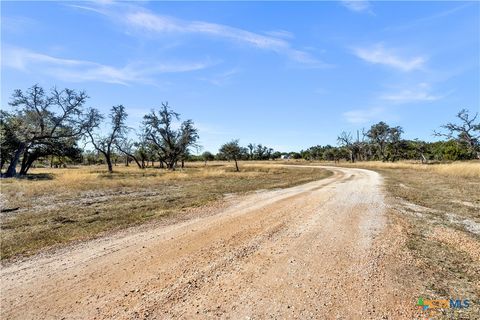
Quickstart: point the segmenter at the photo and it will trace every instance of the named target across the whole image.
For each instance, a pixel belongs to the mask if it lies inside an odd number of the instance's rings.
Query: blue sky
[[[319,144],[335,144],[339,132],[361,130],[380,120],[404,127],[406,138],[434,139],[432,131],[452,119],[460,108],[480,111],[480,2],[370,2],[366,1],[290,2],[116,2],[106,1],[84,2],[7,2],[1,1],[1,104],[5,109],[14,88],[26,89],[36,82],[47,88],[54,86],[86,90],[90,97],[88,104],[106,113],[112,105],[124,104],[129,114],[129,125],[138,128],[145,113],[167,101],[185,119],[192,118],[199,129],[203,150],[216,151],[221,143],[237,137],[245,145],[251,142],[262,143],[281,151],[297,151]]]

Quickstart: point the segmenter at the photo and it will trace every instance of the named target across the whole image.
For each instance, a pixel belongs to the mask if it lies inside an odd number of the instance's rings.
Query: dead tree
[[[463,109],[457,113],[457,117],[460,121],[459,125],[458,123],[448,123],[440,127],[447,130],[447,132],[440,132],[434,131],[434,136],[442,136],[448,139],[456,140],[457,142],[466,144],[471,152],[476,154],[477,158],[480,158],[480,122],[476,122],[479,113],[475,113],[472,118],[469,112],[467,109]]]
[[[337,137],[337,141],[339,145],[344,147],[349,151],[350,155],[350,160],[353,164],[356,160],[358,150],[358,146],[353,140],[352,134],[344,131]]]

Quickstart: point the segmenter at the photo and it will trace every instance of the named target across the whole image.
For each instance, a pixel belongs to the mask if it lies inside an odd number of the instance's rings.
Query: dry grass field
[[[377,165],[372,167],[385,177],[385,185],[394,207],[389,212],[393,222],[403,225],[407,236],[407,247],[417,261],[415,268],[418,277],[423,280],[424,298],[437,299],[467,299],[474,301],[472,307],[465,310],[463,314],[455,314],[470,320],[480,313],[479,301],[480,297],[480,162],[440,164],[433,165],[402,164],[398,166],[386,165]]]
[[[342,166],[348,166],[359,167],[368,169],[387,170],[391,170],[396,169],[400,171],[403,170],[413,170],[416,172],[423,172],[443,176],[455,178],[475,178],[480,179],[480,161],[457,162],[447,163],[423,164],[416,162],[409,162],[405,161],[397,162],[388,162],[373,161],[369,162],[358,162],[354,164],[346,163],[342,163]]]
[[[328,171],[309,168],[280,168],[267,165],[257,166],[242,165],[241,172],[237,173],[231,163],[212,163],[205,167],[203,163],[187,164],[187,169],[172,172],[153,168],[141,170],[134,166],[127,167],[117,166],[113,174],[108,174],[104,166],[95,166],[60,169],[33,169],[28,179],[6,179],[1,181],[2,210],[1,217],[1,258],[6,259],[22,255],[30,255],[44,248],[60,245],[76,240],[90,239],[110,231],[140,224],[146,221],[176,219],[188,214],[193,208],[209,205],[229,194],[246,192],[262,189],[283,188],[324,178],[330,175]]]

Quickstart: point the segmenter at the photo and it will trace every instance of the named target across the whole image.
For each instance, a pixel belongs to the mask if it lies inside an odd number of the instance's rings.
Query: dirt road
[[[328,168],[335,173],[330,178],[287,189],[255,193],[244,197],[212,215],[172,225],[125,233],[85,243],[48,255],[42,255],[4,267],[1,272],[2,319],[103,319],[107,318],[126,319],[136,318],[165,319],[173,318],[202,319],[215,317],[237,319],[291,318],[312,319],[358,319],[411,318],[411,304],[414,298],[397,285],[392,269],[389,253],[395,250],[395,240],[387,246],[383,245],[392,235],[385,231],[386,219],[381,177],[375,172],[360,169]]]

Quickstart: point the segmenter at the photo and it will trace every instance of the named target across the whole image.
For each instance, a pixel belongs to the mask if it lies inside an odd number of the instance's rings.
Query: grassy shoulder
[[[51,246],[64,244],[73,241],[93,238],[112,230],[116,230],[154,220],[167,219],[181,215],[192,208],[203,206],[220,199],[226,194],[247,192],[262,189],[285,188],[325,178],[331,175],[329,171],[313,168],[276,167],[267,165],[255,166],[242,165],[241,172],[235,172],[231,164],[218,163],[205,166],[198,164],[189,164],[186,169],[172,172],[151,168],[143,170],[133,167],[117,166],[113,174],[108,174],[104,168],[95,166],[64,169],[33,169],[31,175],[26,179],[1,180],[2,194],[2,209],[16,209],[10,212],[3,212],[1,218],[1,258],[6,259],[21,255],[29,255]]]

